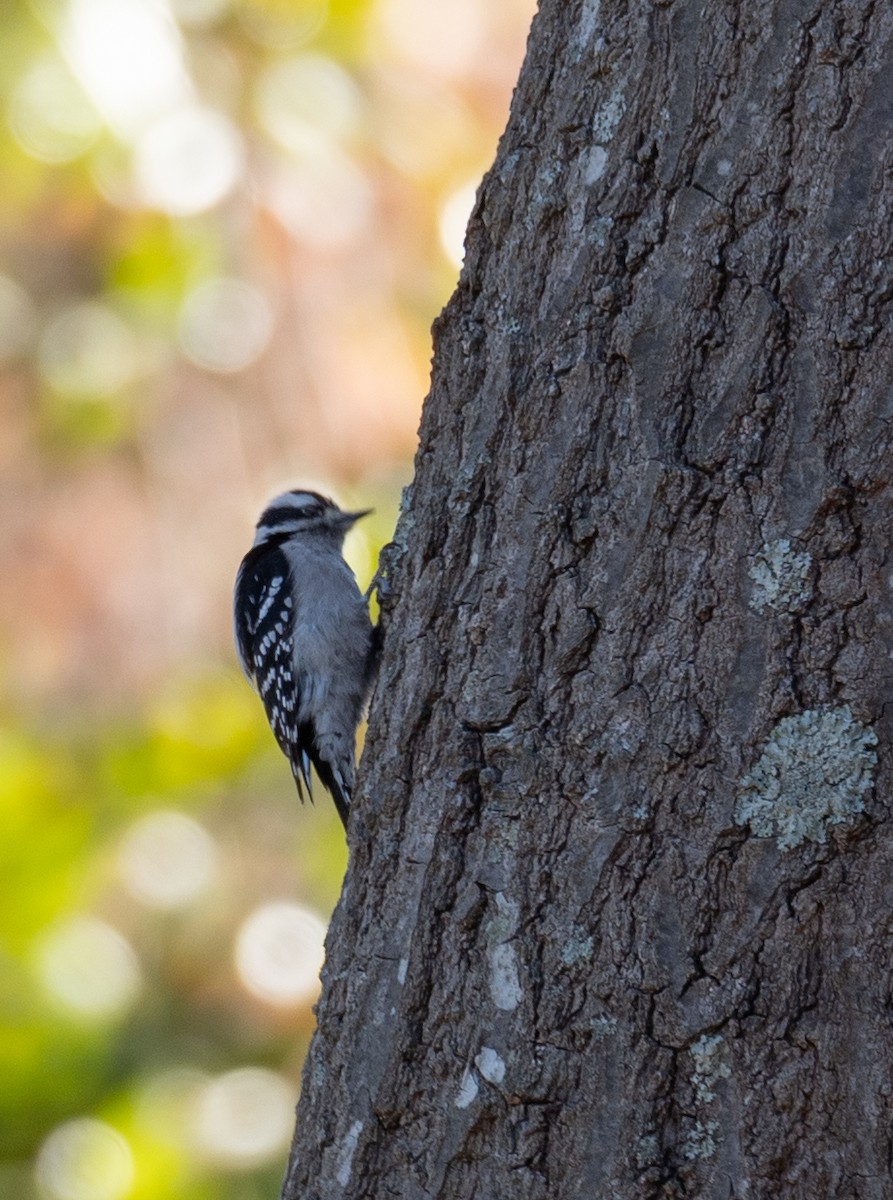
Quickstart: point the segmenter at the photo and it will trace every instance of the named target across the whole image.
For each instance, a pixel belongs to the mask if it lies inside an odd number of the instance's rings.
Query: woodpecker
[[[234,587],[235,640],[242,668],[259,693],[276,740],[288,758],[301,800],[305,791],[311,800],[310,765],[331,795],[345,829],[355,780],[355,735],[369,691],[373,668],[373,631],[367,604],[341,551],[346,531],[371,510],[344,512],[331,500],[315,492],[295,489],[276,496],[260,514],[253,545],[240,564]]]

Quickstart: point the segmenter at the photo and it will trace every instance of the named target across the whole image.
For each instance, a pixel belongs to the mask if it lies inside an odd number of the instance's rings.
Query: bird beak
[[[337,525],[345,530],[350,528],[358,520],[372,513],[374,509],[367,509],[353,512],[346,512],[340,513],[336,520]]]

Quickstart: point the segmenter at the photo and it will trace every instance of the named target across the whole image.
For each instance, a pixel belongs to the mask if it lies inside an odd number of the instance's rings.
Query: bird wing
[[[300,798],[304,799],[304,787],[311,799],[310,763],[313,746],[313,730],[308,723],[299,721],[301,702],[301,677],[295,673],[293,639],[288,631],[291,623],[291,588],[288,562],[279,545],[268,541],[250,550],[243,560],[236,578],[234,606],[236,646],[243,670],[259,692],[270,725],[278,744],[290,761]]]

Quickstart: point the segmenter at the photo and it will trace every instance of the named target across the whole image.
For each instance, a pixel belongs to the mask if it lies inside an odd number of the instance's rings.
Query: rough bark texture
[[[891,557],[893,6],[870,0],[664,0],[546,0],[536,20],[507,132],[472,216],[466,269],[437,329],[432,390],[425,406],[416,474],[390,558],[383,669],[373,707],[344,893],[330,933],[323,992],[284,1195],[290,1200],[717,1197],[888,1198],[893,1194],[893,841],[890,830]]]

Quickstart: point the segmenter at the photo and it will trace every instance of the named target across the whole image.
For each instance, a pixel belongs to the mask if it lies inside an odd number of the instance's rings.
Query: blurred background
[[[230,586],[261,506],[275,491],[301,483],[377,511],[354,532],[347,551],[364,588],[394,524],[401,485],[409,480],[421,401],[427,389],[431,323],[455,286],[474,189],[493,156],[522,58],[534,0],[4,0],[0,28],[0,689],[0,1195],[6,1200],[258,1200],[278,1195],[317,990],[323,938],[346,862],[343,837],[331,803],[302,808],[255,697],[237,670],[230,632]]]

